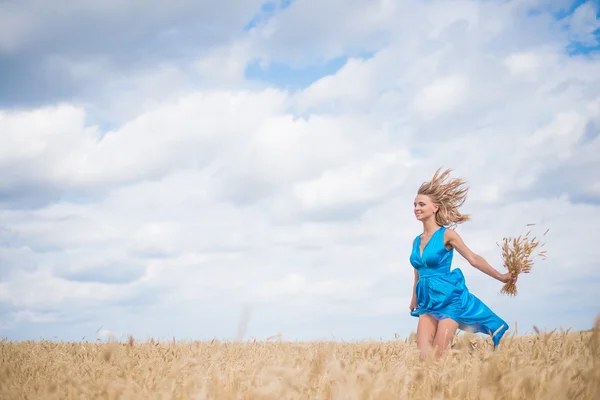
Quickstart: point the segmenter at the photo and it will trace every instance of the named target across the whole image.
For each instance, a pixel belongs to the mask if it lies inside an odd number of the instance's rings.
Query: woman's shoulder
[[[418,233],[420,234],[417,234],[414,238],[412,242],[413,245],[415,245],[417,240],[420,239],[421,235],[422,237],[422,233]]]
[[[444,242],[447,243],[452,240],[456,239],[460,239],[460,235],[453,229],[444,227],[443,229],[444,231]]]

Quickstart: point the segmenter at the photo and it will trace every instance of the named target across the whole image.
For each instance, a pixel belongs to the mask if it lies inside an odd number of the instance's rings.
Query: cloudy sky
[[[498,241],[523,232],[525,224],[536,223],[537,233],[551,229],[545,238],[549,259],[537,262],[531,274],[521,277],[518,297],[500,295],[501,284],[469,266],[457,253],[453,266],[463,269],[469,288],[521,333],[531,333],[532,327],[588,329],[600,312],[599,223],[600,209],[600,23],[597,2],[564,0],[449,1],[441,0],[365,0],[227,1],[179,0],[74,1],[12,0],[0,2],[0,336],[13,339],[118,337],[200,339],[266,338],[279,333],[291,340],[407,337],[418,322],[408,314],[413,273],[409,260],[412,241],[423,229],[411,211],[416,188],[440,166],[452,168],[472,187],[464,211],[474,219],[457,230],[471,248],[503,272]]]

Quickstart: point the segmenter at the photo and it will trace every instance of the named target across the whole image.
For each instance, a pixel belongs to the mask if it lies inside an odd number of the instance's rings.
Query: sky
[[[91,340],[124,337],[189,340],[263,340],[279,333],[284,340],[388,340],[415,332],[417,319],[408,315],[414,275],[409,260],[413,240],[423,229],[412,214],[417,187],[442,166],[466,180],[471,190],[463,209],[473,220],[456,228],[468,247],[504,273],[499,244],[503,237],[520,235],[530,223],[538,237],[545,231],[546,260],[536,259],[532,273],[520,276],[516,298],[500,294],[502,284],[472,267],[455,252],[453,267],[462,269],[469,289],[511,325],[511,333],[526,334],[538,329],[590,329],[600,312],[599,223],[600,207],[600,21],[597,1],[545,0],[415,1],[371,0],[221,1],[188,0],[70,1],[0,1],[0,336],[12,340]]]

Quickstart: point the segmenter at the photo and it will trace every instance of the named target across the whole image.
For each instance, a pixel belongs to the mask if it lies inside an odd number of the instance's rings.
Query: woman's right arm
[[[414,269],[414,275],[413,292],[413,296],[417,297],[416,296],[416,288],[417,282],[419,278],[419,274],[417,270],[418,269]]]
[[[413,291],[411,302],[409,307],[410,311],[413,311],[416,307],[416,287],[419,277],[419,275],[417,269],[413,267],[414,274]],[[413,241],[413,247],[415,244],[416,239],[413,240]]]
[[[416,298],[417,298],[416,293],[416,287],[419,276],[417,269],[414,269],[414,275],[413,292],[411,301],[410,306],[410,311],[412,311],[417,307],[417,303]]]

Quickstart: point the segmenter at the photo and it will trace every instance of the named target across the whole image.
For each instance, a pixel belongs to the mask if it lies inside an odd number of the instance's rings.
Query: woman
[[[416,218],[423,223],[423,233],[415,238],[410,259],[414,272],[413,294],[410,306],[411,315],[419,318],[417,328],[417,345],[423,359],[431,350],[436,349],[436,358],[440,357],[451,341],[457,329],[485,333],[491,335],[495,349],[509,327],[507,323],[490,310],[482,301],[468,291],[461,269],[457,268],[450,270],[454,249],[474,267],[501,282],[516,281],[509,273],[502,274],[493,268],[480,256],[472,252],[453,229],[458,224],[468,221],[470,217],[459,212],[459,208],[465,201],[468,189],[463,187],[464,181],[458,177],[445,182],[452,170],[446,170],[442,174],[438,168],[432,180],[421,185],[414,202],[414,211]]]

